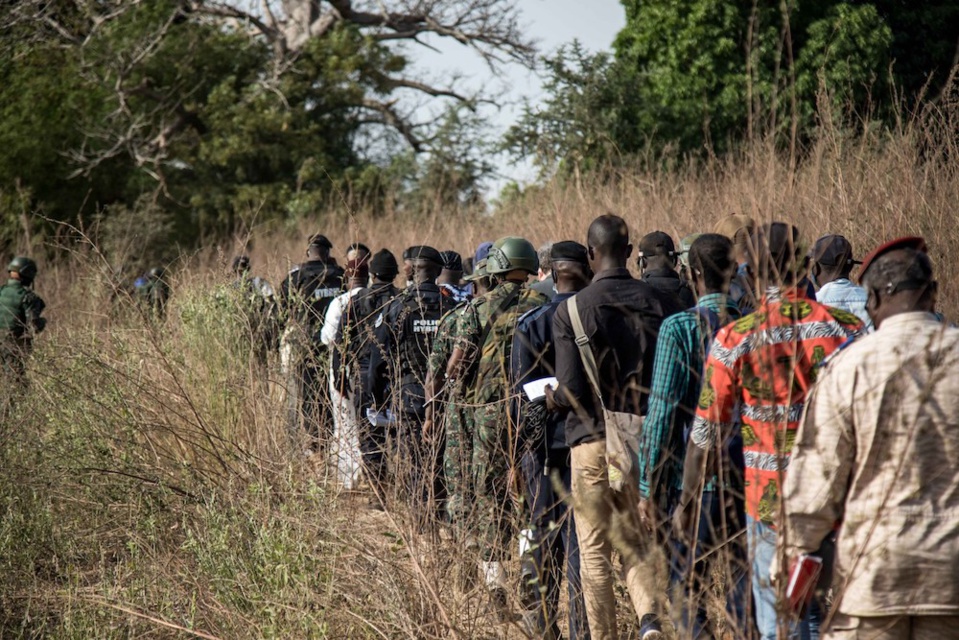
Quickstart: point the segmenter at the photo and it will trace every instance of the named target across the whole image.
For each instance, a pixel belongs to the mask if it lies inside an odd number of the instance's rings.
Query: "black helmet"
[[[21,282],[25,285],[30,285],[38,273],[38,269],[35,261],[30,258],[22,256],[17,256],[8,264],[8,272],[15,272],[19,274]]]
[[[249,257],[245,255],[241,255],[234,258],[232,264],[232,269],[234,273],[238,274],[242,274],[250,269],[250,261]]]
[[[532,274],[538,271],[539,263],[538,254],[534,246],[524,238],[508,236],[500,239],[491,248],[487,258],[487,272],[491,275],[501,274],[520,269]]]

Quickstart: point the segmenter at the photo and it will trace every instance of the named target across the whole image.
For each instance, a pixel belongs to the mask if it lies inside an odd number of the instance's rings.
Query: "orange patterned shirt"
[[[710,448],[737,425],[741,426],[745,459],[745,507],[750,516],[768,524],[774,524],[779,507],[779,495],[807,395],[815,382],[819,367],[826,358],[859,333],[863,324],[854,314],[818,304],[797,288],[770,289],[755,312],[720,329],[713,343],[705,368],[702,390],[691,435],[692,442],[703,449]]]

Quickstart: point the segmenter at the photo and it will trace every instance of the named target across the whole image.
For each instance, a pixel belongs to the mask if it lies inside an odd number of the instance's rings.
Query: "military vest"
[[[425,284],[418,287],[412,287],[401,293],[391,306],[388,320],[393,329],[398,369],[394,369],[395,373],[394,381],[399,383],[403,412],[423,417],[425,398],[424,384],[427,373],[429,358],[440,320],[453,306],[452,301],[441,293],[436,285]]]
[[[10,279],[7,284],[0,287],[0,334],[0,339],[12,337],[19,340],[27,331],[27,314],[29,299],[32,292],[16,280]]]
[[[489,300],[484,322],[485,337],[481,345],[474,387],[475,391],[474,398],[477,403],[489,403],[504,399],[508,396],[509,382],[509,368],[513,335],[519,318],[527,312],[546,303],[548,299],[542,294],[517,283],[508,282],[499,285],[487,295]]]

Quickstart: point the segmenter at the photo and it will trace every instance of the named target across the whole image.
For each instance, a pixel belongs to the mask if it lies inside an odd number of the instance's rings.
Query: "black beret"
[[[439,251],[432,247],[424,245],[412,246],[408,250],[409,260],[424,260],[433,262],[438,265],[443,265],[443,259]]]
[[[562,241],[552,244],[550,251],[550,257],[553,262],[559,262],[563,261],[574,262],[588,266],[587,249],[584,245],[574,241]]]
[[[309,246],[324,247],[328,249],[332,249],[333,245],[329,239],[324,235],[320,234],[316,234],[311,236],[309,240]]]
[[[373,256],[369,264],[370,268],[370,272],[377,276],[390,279],[395,277],[399,271],[397,262],[395,257],[388,249],[382,249]]]
[[[442,251],[441,254],[443,268],[450,271],[463,271],[463,262],[460,254],[452,250]]]

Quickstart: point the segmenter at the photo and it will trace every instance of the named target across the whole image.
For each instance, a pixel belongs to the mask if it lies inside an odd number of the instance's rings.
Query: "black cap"
[[[316,234],[310,237],[308,245],[311,246],[323,247],[328,249],[332,249],[333,245],[330,241],[325,235],[320,234]]]
[[[827,266],[843,266],[851,264],[861,264],[853,258],[853,250],[849,241],[843,236],[835,234],[830,234],[821,237],[815,243],[809,253],[809,257],[815,262]]]
[[[234,258],[232,264],[232,270],[237,273],[241,271],[246,271],[250,266],[250,261],[249,257],[245,255],[241,255]]]
[[[450,271],[463,271],[463,262],[460,254],[452,250],[449,250],[441,252],[442,264],[444,269]]]
[[[372,257],[369,264],[371,273],[379,278],[388,279],[395,278],[399,271],[398,265],[395,257],[388,249],[382,249]]]
[[[674,241],[670,235],[661,231],[655,231],[648,234],[641,239],[639,243],[639,257],[666,256],[675,256],[676,254]]]
[[[587,248],[583,245],[574,241],[561,241],[553,244],[550,251],[550,257],[553,262],[560,262],[565,261],[588,265]]]
[[[443,265],[443,259],[439,251],[432,247],[425,245],[419,245],[408,248],[407,252],[409,257],[403,259],[416,260],[425,260],[433,262],[441,266]]]

